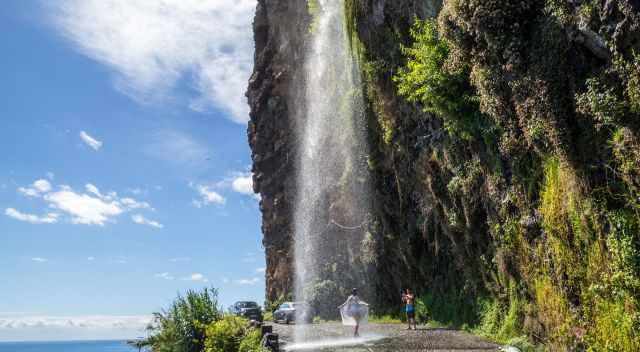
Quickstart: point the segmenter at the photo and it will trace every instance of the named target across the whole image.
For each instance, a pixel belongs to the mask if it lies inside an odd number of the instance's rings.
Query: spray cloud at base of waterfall
[[[344,0],[317,0],[318,10],[314,19],[305,58],[303,86],[299,87],[300,96],[297,100],[297,136],[300,148],[298,152],[296,195],[294,214],[295,264],[295,300],[309,303],[314,310],[315,315],[325,318],[333,318],[338,316],[337,306],[345,300],[352,287],[358,287],[362,299],[366,301],[370,292],[365,264],[362,259],[362,247],[368,224],[370,195],[367,159],[369,151],[366,141],[366,125],[359,67],[351,52],[344,22]],[[296,342],[304,341],[304,329],[297,329]]]

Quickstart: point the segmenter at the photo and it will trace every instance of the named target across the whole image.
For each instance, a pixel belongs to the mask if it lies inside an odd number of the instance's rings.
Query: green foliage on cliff
[[[356,37],[370,111],[370,135],[374,146],[369,165],[376,178],[378,211],[370,233],[378,252],[379,276],[420,281],[422,316],[449,324],[470,327],[501,342],[544,342],[551,350],[636,351],[640,342],[640,123],[640,40],[632,28],[640,28],[640,21],[630,1],[611,2],[585,1],[580,5],[565,1],[445,0],[438,19],[422,19],[421,2],[402,0],[384,6],[385,22],[374,22],[370,1],[348,0],[349,32]],[[391,274],[385,267],[397,268]]]
[[[407,97],[408,101],[422,104],[425,112],[432,113],[444,120],[444,129],[451,134],[467,140],[478,134],[481,122],[484,118],[480,115],[478,100],[470,85],[468,67],[452,69],[446,65],[449,58],[450,50],[448,44],[439,38],[435,20],[417,20],[409,32],[414,44],[409,47],[402,46],[402,51],[409,59],[406,67],[400,69],[394,77],[400,95]]]

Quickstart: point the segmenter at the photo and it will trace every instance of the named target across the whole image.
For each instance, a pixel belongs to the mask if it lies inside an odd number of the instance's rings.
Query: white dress
[[[340,312],[342,320],[343,325],[348,326],[353,326],[357,325],[356,318],[359,322],[359,326],[360,325],[366,324],[368,319],[368,304],[360,300],[358,296],[351,295],[347,300],[340,308]]]

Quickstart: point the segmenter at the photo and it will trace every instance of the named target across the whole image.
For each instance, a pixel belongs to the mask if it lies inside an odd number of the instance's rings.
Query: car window
[[[285,303],[286,304],[282,304],[280,307],[280,309],[285,309],[289,308],[289,305]]]
[[[255,308],[257,307],[257,303],[253,302],[239,302],[236,304],[237,308]]]

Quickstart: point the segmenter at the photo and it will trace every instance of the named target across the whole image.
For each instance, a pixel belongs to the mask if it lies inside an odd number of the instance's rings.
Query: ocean
[[[0,342],[0,352],[137,352],[137,349],[127,345],[124,341],[72,341],[70,342]]]

